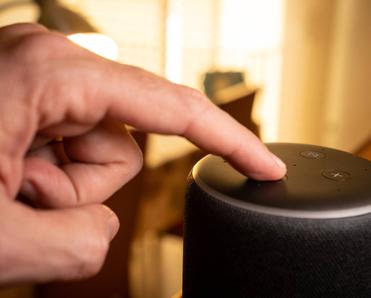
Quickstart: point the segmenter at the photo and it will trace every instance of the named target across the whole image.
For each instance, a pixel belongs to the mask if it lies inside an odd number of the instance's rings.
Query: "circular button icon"
[[[322,176],[323,176],[328,179],[330,179],[336,181],[344,181],[348,180],[351,176],[350,173],[347,172],[334,169],[332,170],[327,170],[322,172]]]
[[[320,159],[325,157],[325,154],[321,152],[317,151],[307,150],[308,151],[303,151],[299,154],[303,157],[309,159]]]

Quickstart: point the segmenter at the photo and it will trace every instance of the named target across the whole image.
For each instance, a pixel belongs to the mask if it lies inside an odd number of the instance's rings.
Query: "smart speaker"
[[[288,169],[287,174],[282,180],[271,182],[263,182],[255,181],[239,173],[220,157],[209,155],[197,163],[190,174],[185,206],[183,289],[183,298],[207,297],[246,298],[273,297],[311,297],[347,297],[371,297],[371,162],[342,151],[311,145],[281,143],[267,144],[269,149],[286,163]]]

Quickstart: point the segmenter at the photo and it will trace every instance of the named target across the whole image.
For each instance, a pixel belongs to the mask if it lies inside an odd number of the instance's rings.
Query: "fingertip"
[[[111,242],[119,230],[120,224],[119,220],[117,216],[110,208],[105,205],[102,205],[105,210],[106,213],[107,211],[107,217],[108,217],[107,221],[108,233],[108,238]]]
[[[281,170],[279,171],[262,172],[258,173],[248,173],[246,176],[253,179],[253,180],[262,181],[277,181],[283,179],[285,175],[285,172],[282,172]]]
[[[273,180],[278,180],[283,179],[287,172],[287,167],[285,163],[278,157],[272,153],[271,154],[272,158],[274,161],[276,165],[276,169],[277,169],[275,172],[276,175]]]
[[[285,175],[287,171],[286,165],[285,164],[282,160],[272,153],[271,154],[271,160],[267,167],[263,168],[261,168],[265,170],[258,172],[260,173],[254,173],[250,174],[250,177],[257,180],[264,181],[276,181],[282,179]]]
[[[285,163],[280,159],[272,153],[266,150],[264,154],[260,155],[259,154],[259,158],[253,159],[247,159],[248,162],[241,162],[242,159],[238,159],[239,163],[235,160],[230,160],[232,165],[239,171],[246,176],[255,180],[262,181],[276,181],[281,179],[286,175],[287,169]]]
[[[286,171],[286,165],[282,160],[272,153],[271,155],[273,159],[277,166],[285,171]]]

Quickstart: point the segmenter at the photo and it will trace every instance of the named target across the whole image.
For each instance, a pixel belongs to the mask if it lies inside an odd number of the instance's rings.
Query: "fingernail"
[[[24,181],[22,185],[20,191],[20,193],[32,201],[36,200],[38,194],[36,190],[36,189],[31,182],[27,181]]]
[[[108,221],[109,231],[109,235],[111,241],[115,236],[117,233],[119,229],[119,221],[116,215],[114,214],[113,214],[109,217]]]
[[[272,156],[277,165],[281,168],[286,169],[286,164],[280,159],[275,155],[273,153]]]
[[[108,220],[108,225],[110,241],[112,241],[115,236],[117,233],[119,229],[120,224],[119,223],[118,217],[111,211],[112,214],[110,216]]]

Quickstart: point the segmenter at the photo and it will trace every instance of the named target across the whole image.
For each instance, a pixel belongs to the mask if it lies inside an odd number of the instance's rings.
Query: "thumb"
[[[68,209],[47,211],[34,210],[14,201],[0,200],[0,285],[16,284],[28,282],[44,282],[56,280],[68,280],[85,278],[96,274],[102,266],[109,247],[109,243],[117,232],[119,227],[118,217],[107,207],[99,204]]]

